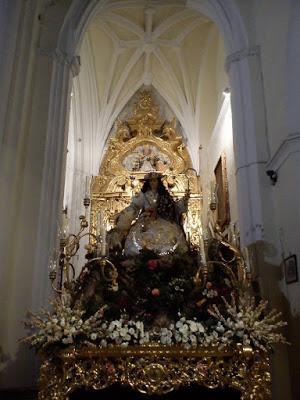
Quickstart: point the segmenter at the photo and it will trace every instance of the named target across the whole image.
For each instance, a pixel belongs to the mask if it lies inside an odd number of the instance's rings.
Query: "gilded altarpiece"
[[[199,178],[192,166],[189,154],[181,136],[176,130],[177,120],[165,121],[160,117],[159,108],[155,105],[150,92],[140,92],[140,97],[131,116],[126,121],[117,120],[115,124],[115,135],[109,140],[106,152],[100,168],[99,175],[93,178],[91,189],[91,226],[94,234],[96,230],[97,216],[101,209],[104,214],[104,222],[107,230],[113,228],[118,214],[130,204],[133,195],[139,192],[142,186],[145,174],[154,171],[162,174],[164,183],[176,201],[183,197],[188,189],[191,193],[189,203],[188,211],[184,218],[183,224],[187,239],[192,246],[198,247],[200,243],[199,233],[201,229],[200,219],[202,198]]]

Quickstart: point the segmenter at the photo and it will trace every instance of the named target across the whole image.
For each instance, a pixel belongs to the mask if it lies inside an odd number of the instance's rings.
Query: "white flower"
[[[185,324],[179,327],[179,331],[184,334],[188,332],[188,326],[189,325]]]
[[[198,327],[198,332],[203,333],[205,332],[205,330],[203,326],[200,322],[197,323]]]
[[[115,330],[116,331],[113,331],[110,335],[111,338],[114,339],[118,338],[119,336],[119,332]]]
[[[69,344],[73,343],[73,340],[71,336],[66,337],[68,338],[63,338],[62,341],[63,344]]]
[[[96,334],[98,333],[92,333],[90,336],[91,340],[94,340],[92,341],[96,340],[98,335]]]
[[[190,324],[190,328],[191,332],[196,332],[198,329],[197,323],[193,321],[191,321]]]
[[[125,337],[127,335],[128,329],[126,326],[120,329],[120,335],[121,337]]]
[[[236,329],[243,329],[244,327],[244,322],[242,321],[238,321],[235,325]]]
[[[196,343],[197,341],[197,339],[195,335],[193,334],[190,335],[190,340],[192,343]]]
[[[219,322],[216,328],[216,329],[218,332],[223,333],[225,332],[225,330],[224,326],[220,323]]]

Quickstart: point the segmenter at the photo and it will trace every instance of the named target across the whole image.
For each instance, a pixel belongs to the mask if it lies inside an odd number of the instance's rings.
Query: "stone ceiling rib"
[[[110,37],[113,42],[115,47],[119,47],[120,41],[117,35],[113,32],[105,21],[99,21],[99,27]]]
[[[186,27],[186,28],[181,31],[176,38],[176,42],[178,46],[179,46],[182,42],[192,31],[198,27],[200,23],[204,23],[203,22],[200,18],[195,18],[195,20],[191,21]]]
[[[184,129],[191,147],[190,151],[193,160],[197,161],[202,122],[209,114],[199,108],[206,104],[203,89],[208,90],[213,94],[208,97],[213,98],[215,89],[214,76],[216,69],[210,71],[208,66],[210,61],[204,62],[203,56],[197,55],[195,51],[212,58],[215,50],[205,51],[211,44],[211,31],[216,32],[215,25],[204,16],[190,9],[185,7],[186,1],[180,0],[128,0],[120,1],[108,1],[95,17],[90,27],[90,47],[93,54],[93,65],[89,62],[86,67],[89,71],[90,77],[89,82],[96,82],[98,98],[96,108],[94,105],[86,108],[97,114],[98,123],[97,128],[93,130],[97,144],[93,146],[93,151],[98,152],[93,156],[100,159],[104,144],[116,118],[130,99],[142,85],[153,85],[158,92],[167,102]],[[198,37],[194,31],[201,26]],[[210,125],[205,123],[205,127]]]
[[[174,14],[169,17],[162,23],[153,31],[153,38],[155,39],[162,35],[164,33],[174,25],[185,20],[190,18],[193,16],[193,12],[187,9],[188,10],[181,11]]]
[[[101,16],[101,20],[112,22],[122,27],[135,34],[140,38],[142,39],[144,37],[144,33],[143,29],[133,22],[126,18],[112,13],[106,13],[102,15]]]
[[[155,55],[164,69],[169,79],[170,79],[174,86],[174,90],[176,91],[176,94],[181,105],[182,110],[184,110],[185,106],[186,103],[184,94],[182,89],[180,86],[172,68],[169,62],[162,52],[158,49],[157,48],[154,52]]]
[[[186,2],[186,0],[153,0],[129,0],[125,1],[114,1],[107,4],[106,9],[110,10],[119,9],[129,8],[144,7],[144,6],[151,7],[161,7],[159,8],[168,7],[173,7],[184,6]]]
[[[115,88],[112,93],[111,97],[109,99],[109,103],[115,105],[116,103],[121,90],[129,75],[133,67],[139,60],[143,53],[143,50],[138,48],[131,57],[129,61],[122,72]]]

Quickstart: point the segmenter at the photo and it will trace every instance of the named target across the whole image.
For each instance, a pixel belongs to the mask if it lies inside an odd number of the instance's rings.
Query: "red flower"
[[[153,296],[158,297],[156,296],[160,296],[160,290],[157,288],[152,289],[152,292],[151,292]]]
[[[106,369],[108,373],[109,374],[113,374],[115,371],[115,369],[112,363],[107,363],[106,365]]]
[[[149,259],[147,265],[150,270],[155,270],[158,266],[158,260],[154,259],[150,259],[150,261]]]

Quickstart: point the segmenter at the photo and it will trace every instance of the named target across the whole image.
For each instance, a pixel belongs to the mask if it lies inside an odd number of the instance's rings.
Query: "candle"
[[[101,231],[103,224],[103,213],[102,209],[100,209],[97,215],[97,221],[96,230],[98,235],[101,235],[102,232]]]
[[[215,238],[215,233],[213,228],[212,223],[213,222],[209,221],[208,225],[210,233],[212,238]]]
[[[102,256],[106,256],[106,227],[104,223],[104,220],[102,226],[101,240],[102,238],[101,249],[101,254]]]
[[[62,214],[61,226],[61,230],[60,234],[61,238],[66,238],[68,233],[68,229],[69,221],[67,215],[67,214],[64,210]]]
[[[232,226],[232,243],[236,248],[237,244],[237,240],[236,229],[236,224],[234,223],[230,226]]]
[[[101,246],[101,256],[104,257],[106,256],[106,241],[102,241]]]
[[[205,265],[206,265],[206,258],[204,242],[203,235],[203,230],[201,230],[200,241],[201,256],[202,260],[202,264]]]
[[[89,198],[90,190],[90,176],[87,175],[86,177],[85,184],[85,198]]]
[[[96,229],[97,233],[100,237],[100,248],[101,256],[106,256],[106,228],[105,224],[103,211],[101,207],[100,209],[97,216],[97,225]]]
[[[247,272],[250,272],[250,262],[249,251],[247,247],[244,247],[243,251],[244,255],[245,263]]]

